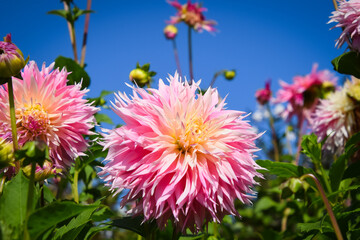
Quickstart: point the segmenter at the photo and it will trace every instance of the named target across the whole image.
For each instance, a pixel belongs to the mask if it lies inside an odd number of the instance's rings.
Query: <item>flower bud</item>
[[[255,96],[257,100],[260,105],[264,105],[268,103],[271,97],[272,93],[270,87],[270,81],[271,80],[267,81],[264,89],[260,89],[256,91]]]
[[[167,25],[164,29],[164,34],[167,39],[173,39],[177,36],[178,30],[174,25]]]
[[[224,77],[228,80],[232,80],[236,75],[236,74],[235,70],[226,70],[224,73]]]
[[[42,181],[48,178],[52,175],[57,173],[57,169],[53,166],[52,162],[48,161],[45,161],[42,168],[37,163],[36,166],[34,181]],[[27,165],[27,166],[23,168],[23,170],[24,174],[28,177],[30,177],[31,173],[31,165]]]
[[[25,65],[25,62],[24,57],[22,53],[16,46],[16,45],[11,42],[11,35],[9,34],[5,37],[3,42],[0,41],[0,78],[9,78],[9,77],[17,75],[20,71]]]
[[[2,169],[6,167],[12,166],[14,165],[13,160],[13,149],[12,144],[7,142],[4,140],[0,138],[0,169]]]
[[[129,78],[132,82],[137,84],[141,88],[147,85],[151,85],[150,84],[152,80],[152,77],[156,75],[156,72],[152,71],[149,71],[150,67],[150,64],[148,63],[141,66],[137,63],[137,64],[136,68],[131,71],[129,75]]]

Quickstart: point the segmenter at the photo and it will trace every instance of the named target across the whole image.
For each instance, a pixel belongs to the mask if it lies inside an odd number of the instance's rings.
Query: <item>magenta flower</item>
[[[213,32],[217,30],[215,28],[216,22],[212,20],[205,20],[205,18],[203,14],[203,12],[208,10],[205,8],[201,7],[199,3],[195,3],[193,4],[192,5],[191,0],[188,0],[187,4],[182,5],[176,0],[172,1],[167,2],[178,10],[178,11],[175,16],[171,17],[170,24],[176,24],[183,21],[184,22],[191,27],[193,27],[196,31],[200,31],[200,33],[203,29],[209,32]]]
[[[174,25],[167,25],[164,29],[164,34],[167,39],[173,39],[177,36],[178,30]]]
[[[337,10],[332,12],[332,16],[330,16],[331,20],[327,23],[335,22],[337,23],[332,29],[337,27],[342,28],[342,32],[339,38],[337,39],[336,46],[341,47],[346,41],[350,48],[356,51],[360,51],[360,0],[352,0],[348,1],[344,0],[339,0],[339,6]]]
[[[265,85],[265,87],[264,89],[260,89],[256,91],[255,96],[257,100],[260,105],[264,105],[268,103],[270,100],[272,93],[270,87],[271,80],[268,80]]]
[[[55,167],[65,168],[71,165],[75,157],[83,156],[88,144],[83,135],[91,134],[90,129],[94,127],[95,121],[93,115],[98,109],[90,105],[84,97],[87,90],[80,90],[80,84],[76,85],[66,85],[68,73],[65,69],[61,70],[57,69],[53,70],[53,64],[46,68],[44,64],[40,72],[35,62],[30,62],[21,73],[23,80],[13,77],[14,91],[14,96],[16,111],[16,119],[19,145],[22,146],[28,141],[42,139],[49,147],[49,153]],[[7,85],[0,89],[0,137],[5,139],[10,137],[11,129]]]
[[[360,86],[360,82],[358,81],[352,83],[348,81],[342,89],[331,94],[330,94],[328,98],[321,101],[312,117],[312,130],[318,137],[319,142],[326,139],[324,146],[326,149],[333,153],[341,153],[343,150],[347,139],[359,130],[360,125],[359,118],[359,100],[351,96],[355,89],[359,94]]]
[[[169,85],[165,85],[160,78],[159,89],[144,89],[133,87],[133,96],[130,98],[124,94],[118,93],[112,109],[126,122],[124,126],[110,131],[105,137],[105,144],[104,148],[109,150],[105,165],[99,175],[105,180],[112,190],[118,193],[125,189],[131,190],[122,198],[121,206],[134,201],[136,207],[130,211],[136,215],[143,214],[146,220],[156,219],[160,228],[164,228],[169,218],[173,222],[177,230],[184,232],[188,228],[193,232],[199,231],[205,222],[212,221],[220,222],[226,214],[239,215],[233,204],[236,198],[245,203],[249,203],[254,196],[253,186],[257,184],[253,177],[263,177],[256,170],[260,168],[253,159],[253,152],[257,151],[254,141],[259,137],[248,123],[243,112],[224,109],[224,99],[220,103],[217,89],[209,88],[204,95],[196,94],[199,89],[199,82],[190,85],[186,82],[182,82],[177,72],[174,77],[170,76]]]
[[[327,70],[317,71],[318,64],[314,64],[311,73],[307,75],[303,76],[296,76],[292,79],[294,80],[293,84],[289,84],[280,80],[281,89],[277,92],[277,96],[275,100],[276,103],[287,103],[287,107],[282,115],[285,119],[289,119],[295,115],[299,117],[305,117],[308,121],[311,117],[311,115],[314,111],[319,98],[322,98],[324,93],[330,88],[335,88],[335,86],[337,79],[334,75]]]

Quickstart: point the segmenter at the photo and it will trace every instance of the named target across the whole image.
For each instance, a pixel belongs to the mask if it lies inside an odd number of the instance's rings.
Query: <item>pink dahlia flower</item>
[[[208,10],[205,8],[201,7],[199,3],[191,3],[191,0],[188,0],[187,4],[182,5],[176,0],[173,1],[168,1],[171,6],[175,7],[178,11],[176,15],[176,16],[171,17],[170,24],[174,24],[178,23],[182,21],[184,22],[191,27],[193,27],[196,31],[200,31],[205,30],[209,32],[213,32],[217,30],[215,28],[216,22],[212,20],[205,20],[205,18],[203,14],[203,12]]]
[[[280,80],[281,89],[277,92],[277,96],[275,100],[276,103],[287,103],[287,108],[282,114],[285,119],[289,119],[295,115],[299,117],[304,117],[308,120],[310,119],[311,115],[314,111],[319,98],[322,98],[324,93],[329,87],[334,88],[336,84],[337,78],[331,73],[327,70],[317,71],[318,64],[314,64],[311,73],[307,75],[303,76],[295,76],[293,79],[293,84],[289,84]]]
[[[124,94],[117,94],[113,109],[124,121],[126,125],[110,131],[105,137],[105,149],[109,149],[108,155],[105,160],[106,163],[99,174],[107,183],[113,191],[119,192],[126,188],[130,190],[123,198],[121,206],[133,201],[137,205],[130,213],[144,215],[145,220],[156,219],[160,228],[164,227],[169,219],[173,222],[177,230],[183,232],[188,228],[194,232],[200,231],[204,223],[212,220],[218,222],[227,214],[239,215],[233,204],[236,198],[245,203],[249,203],[254,196],[253,186],[257,184],[253,177],[263,177],[256,170],[260,168],[255,162],[253,152],[258,150],[254,142],[259,136],[252,129],[248,122],[244,120],[244,112],[224,109],[225,101],[219,102],[219,96],[216,89],[209,88],[204,95],[196,94],[199,89],[199,82],[189,85],[186,80],[183,84],[177,73],[169,78],[169,85],[165,85],[161,79],[159,83],[159,89],[144,89],[133,87],[133,96],[130,98]]]
[[[355,132],[359,131],[360,127],[359,116],[360,118],[359,103],[355,99],[349,96],[349,90],[355,86],[348,81],[345,85],[344,88],[329,95],[328,98],[321,101],[313,115],[312,122],[312,130],[318,137],[319,142],[326,138],[324,147],[333,153],[338,152],[338,153],[342,152],[348,138],[352,136]]]
[[[270,88],[270,84],[271,82],[272,81],[268,80],[265,85],[265,87],[264,89],[260,89],[256,91],[255,96],[257,100],[260,105],[264,105],[268,103],[270,100],[272,93]]]
[[[360,51],[360,0],[352,0],[348,1],[344,0],[339,0],[339,6],[337,11],[332,12],[332,16],[330,16],[331,20],[327,23],[336,22],[337,24],[332,28],[341,27],[343,31],[338,39],[337,38],[336,46],[341,47],[346,41],[350,48],[356,51]]]
[[[49,153],[55,167],[64,168],[70,166],[74,158],[79,156],[83,156],[88,144],[83,135],[91,134],[90,129],[94,127],[95,120],[93,114],[97,112],[97,108],[91,106],[84,97],[87,90],[81,90],[81,85],[66,85],[68,73],[65,69],[61,70],[57,69],[53,70],[53,64],[46,68],[44,64],[40,72],[35,62],[30,62],[21,73],[23,80],[13,77],[14,94],[18,140],[20,147],[28,141],[39,139],[43,140],[49,147]],[[9,137],[11,130],[7,84],[0,88],[0,137],[5,139]]]

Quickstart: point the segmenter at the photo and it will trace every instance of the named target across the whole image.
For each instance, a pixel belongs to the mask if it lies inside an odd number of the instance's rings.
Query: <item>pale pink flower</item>
[[[88,144],[83,135],[87,135],[91,134],[90,129],[94,127],[95,120],[93,114],[97,112],[97,108],[91,106],[84,97],[87,90],[81,90],[81,85],[66,85],[68,73],[65,69],[61,70],[57,69],[53,70],[54,63],[46,68],[44,63],[40,72],[35,62],[30,62],[21,73],[23,80],[13,77],[14,94],[18,140],[20,146],[24,145],[27,141],[31,141],[41,139],[49,146],[49,153],[55,167],[65,168],[71,165],[75,157],[83,156],[88,146]],[[0,138],[9,138],[9,134],[11,130],[7,84],[0,88]]]
[[[256,91],[255,96],[257,100],[260,105],[264,105],[268,103],[270,100],[272,93],[270,87],[271,80],[268,80],[265,85],[265,87],[264,89],[260,89]]]
[[[186,81],[182,82],[177,73],[169,79],[169,85],[165,85],[163,81],[159,79],[159,89],[144,89],[133,87],[133,96],[129,98],[126,94],[117,93],[113,109],[125,122],[124,126],[110,131],[105,137],[104,148],[109,150],[105,165],[99,175],[116,194],[127,188],[129,192],[122,198],[121,207],[130,202],[136,202],[136,207],[130,212],[136,215],[143,214],[146,220],[156,219],[160,228],[164,228],[169,218],[173,222],[177,230],[183,232],[188,228],[194,232],[200,231],[204,223],[212,220],[218,222],[227,214],[239,215],[233,204],[236,198],[245,203],[250,203],[254,195],[253,187],[256,183],[254,176],[263,177],[256,170],[260,168],[255,162],[253,152],[258,150],[254,142],[259,136],[252,129],[251,125],[244,120],[245,116],[243,112],[224,109],[225,103],[223,99],[220,103],[217,89],[209,88],[204,95],[196,94],[199,89],[199,82],[189,85]]]
[[[314,64],[311,73],[307,75],[303,76],[295,76],[293,79],[293,84],[289,84],[283,81],[280,81],[281,89],[277,92],[277,96],[274,102],[279,103],[287,103],[287,106],[285,110],[282,115],[282,117],[289,120],[291,117],[295,115],[309,120],[316,107],[319,98],[322,98],[323,93],[327,88],[331,87],[335,88],[336,83],[337,79],[331,72],[327,70],[317,71],[318,64]]]
[[[346,141],[356,132],[360,130],[360,124],[359,120],[360,114],[359,110],[360,104],[353,98],[349,96],[349,89],[355,86],[351,83],[346,81],[344,88],[329,95],[328,98],[321,101],[312,117],[312,130],[318,137],[319,142],[327,138],[324,147],[333,153],[340,153],[343,151]]]
[[[342,32],[339,38],[337,39],[336,46],[341,47],[346,41],[350,48],[356,51],[360,52],[360,0],[352,0],[348,1],[344,0],[339,0],[339,5],[337,11],[333,11],[330,17],[332,19],[327,23],[335,22],[337,23],[332,29],[337,27],[342,28]]]
[[[178,10],[178,11],[175,16],[171,17],[171,21],[167,21],[171,24],[176,24],[183,21],[184,22],[191,27],[193,27],[196,31],[200,31],[205,30],[209,32],[213,32],[217,30],[213,27],[217,24],[215,21],[211,20],[205,20],[205,18],[203,14],[203,12],[208,10],[205,8],[201,7],[199,3],[191,3],[191,0],[187,0],[189,1],[183,5],[182,5],[176,0],[172,1],[167,2]]]

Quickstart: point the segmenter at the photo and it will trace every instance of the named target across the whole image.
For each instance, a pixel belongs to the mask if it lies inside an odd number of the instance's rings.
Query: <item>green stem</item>
[[[78,186],[79,168],[79,160],[78,157],[75,161],[75,168],[73,180],[72,186],[73,190],[74,201],[77,203],[79,203],[79,199]]]
[[[275,129],[274,122],[275,122],[270,107],[270,106],[267,102],[266,106],[269,113],[269,122],[272,133],[272,140],[274,148],[274,158],[276,162],[278,162],[280,161],[279,146],[278,144],[279,142]]]
[[[210,87],[212,88],[218,76],[219,76],[225,72],[225,70],[221,70],[215,73],[209,86]]]
[[[218,236],[219,238],[218,224],[215,222],[213,222],[213,236],[217,238]]]
[[[176,63],[177,67],[177,69],[181,78],[182,78],[182,73],[180,65],[179,57],[177,48],[175,39],[172,40],[173,45],[173,49]]]
[[[302,180],[306,178],[312,178],[315,183],[318,189],[322,199],[324,203],[328,213],[333,227],[338,240],[343,240],[343,238],[339,227],[337,221],[333,212],[330,204],[326,196],[325,192],[318,179],[312,174],[306,174],[301,177],[301,181]]]
[[[9,100],[10,110],[11,128],[12,132],[13,150],[14,152],[18,150],[17,130],[16,123],[15,106],[14,102],[14,98],[13,87],[12,79],[11,76],[8,80],[8,90]],[[15,161],[15,169],[16,173],[19,171],[20,167],[20,165],[18,161]]]
[[[87,13],[85,19],[84,29],[83,40],[81,54],[80,66],[83,67],[84,67],[85,61],[86,50],[87,40],[89,24],[90,17],[90,13]],[[91,0],[88,0],[87,3],[87,10],[90,10],[91,8]]]
[[[25,226],[24,235],[24,239],[30,239],[30,237],[27,226],[28,225],[28,221],[31,214],[33,208],[34,190],[34,180],[35,176],[36,164],[37,163],[33,162],[31,164],[31,172],[29,181],[28,192],[27,202],[26,215]]]
[[[190,78],[189,83],[191,86],[193,79],[194,81],[193,70],[192,49],[192,39],[191,32],[192,34],[192,29],[189,25],[188,30],[188,42],[189,58],[189,66]]]
[[[0,197],[2,195],[3,189],[5,184],[6,176],[4,176],[1,178],[0,185]]]
[[[78,62],[77,48],[76,44],[76,40],[74,26],[74,22],[67,21],[68,28],[70,37],[71,43],[73,49],[74,57],[74,61],[77,62]],[[64,10],[69,12],[69,14],[71,14],[71,10],[69,4],[65,1],[63,1],[64,5]]]
[[[299,163],[300,156],[301,150],[301,145],[303,133],[304,117],[304,116],[302,113],[299,118],[298,127],[298,137],[297,150],[295,160],[295,165],[298,165]]]

